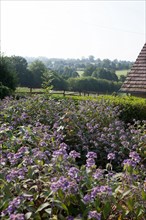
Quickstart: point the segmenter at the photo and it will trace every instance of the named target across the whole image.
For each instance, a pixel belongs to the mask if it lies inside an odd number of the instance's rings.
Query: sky
[[[92,55],[96,58],[105,59],[107,58],[112,60],[116,59],[123,60],[135,61],[144,44],[146,41],[146,0],[101,0],[90,1],[92,0],[76,0],[72,1],[54,0],[55,1],[48,0],[42,1],[44,0],[1,0],[1,32],[0,36],[1,44],[1,52],[9,56],[13,55],[37,57],[40,56],[44,56],[50,58],[78,58],[80,59]]]

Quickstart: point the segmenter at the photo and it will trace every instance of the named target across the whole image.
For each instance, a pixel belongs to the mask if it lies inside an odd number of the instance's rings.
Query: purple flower
[[[41,147],[46,147],[47,145],[47,143],[43,141],[41,141],[40,144]]]
[[[126,159],[123,161],[123,165],[125,165],[135,167],[136,166],[136,162],[130,159]]]
[[[91,202],[91,195],[90,194],[86,194],[83,198],[83,202],[86,204],[90,202]]]
[[[88,152],[86,156],[88,158],[97,158],[97,154],[94,152]]]
[[[112,190],[111,187],[110,187],[106,185],[107,186],[100,186],[100,192],[103,193],[108,193],[106,194],[110,195],[112,194]]]
[[[66,220],[74,220],[74,217],[72,216],[68,216]]]
[[[67,148],[67,146],[64,142],[60,144],[59,148],[60,148],[64,150],[68,149]]]
[[[65,159],[66,159],[68,155],[65,149],[58,149],[60,150],[53,151],[52,157],[55,158],[59,158],[57,157],[61,156]]]
[[[78,153],[78,152],[74,150],[70,152],[69,155],[71,157],[75,159],[78,158],[80,158],[80,153]]]
[[[130,152],[129,157],[133,159],[132,160],[136,162],[137,163],[139,163],[141,159],[138,153],[134,151],[132,152]]]
[[[98,186],[96,187],[94,187],[91,192],[91,198],[94,199],[100,191],[100,187]]]
[[[11,201],[10,201],[9,205],[7,209],[3,211],[3,215],[5,215],[9,214],[10,215],[15,212],[21,203],[23,198],[22,196],[19,196],[15,198]]]
[[[25,215],[23,214],[11,214],[10,216],[10,220],[25,220]]]
[[[115,154],[114,153],[110,153],[107,155],[107,159],[110,160],[114,160],[115,158]]]
[[[51,187],[50,187],[53,192],[56,192],[60,189],[63,191],[73,192],[74,193],[76,192],[78,188],[77,189],[77,185],[75,181],[71,181],[68,179],[62,176],[62,178],[61,176],[57,182],[53,182],[51,185]]]
[[[103,170],[101,169],[97,169],[93,175],[93,176],[94,179],[98,179],[103,177]]]
[[[87,168],[89,168],[95,165],[95,160],[93,158],[89,158],[86,160],[86,164]]]
[[[78,177],[79,171],[80,170],[75,167],[71,167],[69,170],[68,175],[73,178],[77,179]]]
[[[98,186],[93,188],[91,192],[91,198],[95,199],[94,198],[98,195],[97,194],[103,193],[102,194],[104,193],[108,195],[111,195],[112,194],[112,190],[109,186],[105,185],[106,186]]]
[[[101,220],[101,214],[96,211],[90,211],[88,214],[88,218],[91,219]]]
[[[8,175],[6,175],[6,178],[8,182],[10,182],[16,179],[24,179],[26,172],[27,174],[27,169],[28,168],[24,167],[19,169],[17,168],[11,169]]]

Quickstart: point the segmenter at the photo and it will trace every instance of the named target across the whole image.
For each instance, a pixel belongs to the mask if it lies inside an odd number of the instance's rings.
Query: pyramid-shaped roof
[[[142,94],[146,95],[146,43],[145,43],[143,48],[142,49],[135,62],[131,69],[132,70],[128,73],[127,77],[120,90],[120,92],[122,92],[134,94]]]

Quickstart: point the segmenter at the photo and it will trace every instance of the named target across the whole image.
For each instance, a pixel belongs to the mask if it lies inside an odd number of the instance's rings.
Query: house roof
[[[127,76],[125,81],[122,86],[120,90],[120,92],[131,93],[141,93],[146,94],[146,43],[145,43],[142,49],[135,62]]]

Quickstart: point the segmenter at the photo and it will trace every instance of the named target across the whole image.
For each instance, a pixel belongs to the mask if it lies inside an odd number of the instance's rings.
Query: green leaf
[[[122,199],[126,196],[131,192],[131,190],[127,190],[127,191],[123,193],[122,198]]]
[[[108,216],[111,210],[111,207],[110,202],[106,202],[103,209],[103,214],[105,219],[107,219]]]
[[[130,211],[133,211],[134,205],[134,199],[133,198],[129,198],[127,202],[126,201],[127,206]]]
[[[32,214],[32,212],[27,212],[25,215],[26,220],[27,219],[31,219],[30,218]]]
[[[46,209],[45,208],[45,212],[46,212],[51,215],[52,209],[50,208]]]
[[[143,200],[146,200],[146,193],[143,189],[142,191],[142,196]]]
[[[42,210],[51,204],[48,202],[45,203],[41,204],[37,210],[36,213]]]

